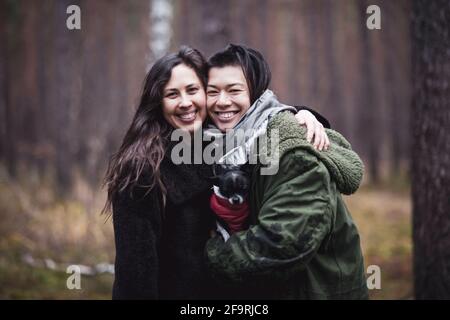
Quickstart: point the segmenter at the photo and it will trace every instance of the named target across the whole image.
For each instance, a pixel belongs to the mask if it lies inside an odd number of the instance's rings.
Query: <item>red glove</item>
[[[250,212],[249,207],[247,201],[245,201],[241,204],[234,204],[229,203],[228,199],[218,197],[216,194],[212,194],[210,201],[210,207],[216,214],[219,217],[225,222],[226,222],[229,228],[230,234],[236,232],[244,230],[246,227],[246,220]]]

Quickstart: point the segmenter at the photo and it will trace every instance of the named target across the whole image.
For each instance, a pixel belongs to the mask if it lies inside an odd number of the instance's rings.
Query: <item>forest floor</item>
[[[398,190],[390,188],[377,188],[367,187],[360,190],[353,196],[345,197],[345,201],[352,215],[360,233],[366,269],[370,266],[378,266],[381,274],[380,289],[369,289],[370,299],[413,299],[412,243],[412,231],[411,204],[409,190]],[[374,271],[366,273],[368,278]]]
[[[50,259],[55,262],[67,265],[72,263],[90,265],[103,262],[113,263],[114,255],[114,244],[111,219],[105,221],[105,217],[99,214],[103,198],[99,201],[81,203],[73,200],[60,201],[44,188],[25,189],[4,180],[0,181],[0,299],[110,299],[113,279],[113,275],[106,273],[92,276],[82,275],[80,284],[82,289],[69,290],[66,285],[67,280],[70,275],[63,270],[57,271],[42,266],[38,267],[26,263],[24,257],[31,256],[35,259]],[[370,299],[413,299],[411,223],[411,206],[408,186],[397,187],[390,183],[389,186],[363,187],[353,196],[344,199],[359,229],[367,269],[371,265],[379,266],[381,274],[380,289],[369,289]]]

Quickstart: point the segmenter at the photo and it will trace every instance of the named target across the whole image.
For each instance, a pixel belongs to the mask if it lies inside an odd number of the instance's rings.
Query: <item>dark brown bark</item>
[[[412,24],[413,44],[413,76],[414,86],[412,110],[412,130],[413,134],[412,155],[412,184],[415,293],[416,299],[450,299],[450,132],[450,35],[449,31],[450,11],[450,2],[445,0],[435,1],[415,0],[413,4],[413,20]]]

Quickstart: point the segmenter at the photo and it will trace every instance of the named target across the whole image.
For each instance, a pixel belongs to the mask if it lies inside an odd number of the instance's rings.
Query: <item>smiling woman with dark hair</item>
[[[261,54],[243,46],[230,45],[209,59],[209,71],[207,91],[207,107],[209,115],[217,128],[224,132],[225,138],[234,139],[234,132],[253,129],[256,134],[266,133],[270,140],[276,131],[278,152],[270,155],[279,165],[279,171],[265,174],[263,164],[256,164],[252,171],[249,199],[250,215],[250,228],[244,226],[244,219],[240,220],[238,214],[244,215],[249,213],[230,214],[226,203],[215,213],[222,222],[229,225],[230,236],[222,231],[209,241],[206,248],[209,266],[218,279],[222,279],[224,285],[234,283],[236,297],[250,299],[366,299],[368,295],[365,278],[363,259],[358,231],[341,197],[341,193],[350,194],[357,190],[362,179],[363,165],[357,154],[351,150],[350,144],[337,132],[328,129],[331,145],[329,151],[318,151],[305,141],[302,128],[298,126],[292,113],[286,111],[289,107],[279,102],[276,97],[268,88],[270,81],[270,71]],[[231,164],[241,164],[245,162],[255,136],[248,136],[239,146],[224,155],[219,161]],[[242,222],[242,226],[236,225],[236,221]]]
[[[187,164],[174,165],[170,158],[170,136],[174,128],[182,129],[191,133],[200,128],[206,116],[205,107],[205,62],[203,56],[197,51],[187,47],[174,54],[167,55],[156,62],[146,77],[140,104],[118,152],[111,160],[106,177],[108,189],[107,210],[112,204],[116,247],[115,278],[113,292],[113,299],[166,299],[206,298],[210,293],[208,286],[210,282],[202,262],[204,244],[208,238],[211,227],[210,213],[206,200],[210,192],[210,184],[207,178],[212,175],[208,166]]]

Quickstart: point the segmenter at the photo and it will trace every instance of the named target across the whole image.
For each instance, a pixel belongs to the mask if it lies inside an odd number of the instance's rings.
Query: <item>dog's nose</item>
[[[230,200],[231,204],[235,205],[236,204],[241,204],[243,201],[242,197],[237,195],[236,195],[230,198]]]

